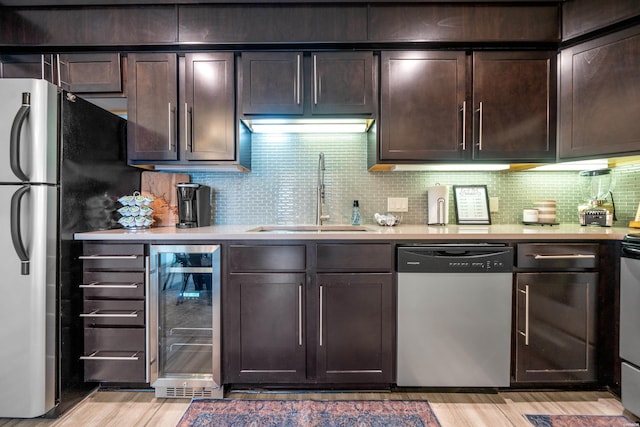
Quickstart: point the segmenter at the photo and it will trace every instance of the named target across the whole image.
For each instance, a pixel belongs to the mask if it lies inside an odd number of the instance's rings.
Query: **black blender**
[[[211,214],[210,207],[210,187],[195,183],[176,183],[178,202],[178,221],[175,226],[178,228],[189,228],[206,226],[210,225],[210,218]]]

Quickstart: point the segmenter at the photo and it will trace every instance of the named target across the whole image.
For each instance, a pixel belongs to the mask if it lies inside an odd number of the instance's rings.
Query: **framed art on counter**
[[[476,224],[489,225],[491,224],[488,193],[486,185],[454,185],[453,188],[457,224],[461,225],[470,224]]]

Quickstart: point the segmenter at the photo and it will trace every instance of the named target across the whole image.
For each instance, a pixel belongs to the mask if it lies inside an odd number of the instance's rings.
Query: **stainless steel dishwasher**
[[[510,366],[513,248],[498,244],[433,244],[421,245],[399,246],[397,250],[398,292],[398,317],[397,386],[442,387],[504,387],[510,385]]]

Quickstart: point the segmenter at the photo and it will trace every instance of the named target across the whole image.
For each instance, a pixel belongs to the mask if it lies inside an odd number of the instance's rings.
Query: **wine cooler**
[[[221,379],[220,344],[221,340],[220,321],[220,247],[216,245],[150,245],[150,259],[149,350],[149,369],[151,383],[157,397],[189,398],[194,397],[221,398],[223,394]]]

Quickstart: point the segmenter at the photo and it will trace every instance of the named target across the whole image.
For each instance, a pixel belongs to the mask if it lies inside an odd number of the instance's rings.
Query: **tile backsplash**
[[[281,135],[255,134],[252,143],[252,169],[251,173],[233,172],[191,173],[192,181],[210,186],[212,190],[212,205],[213,224],[312,224],[315,220],[319,152],[325,153],[325,167],[326,202],[324,212],[331,215],[330,223],[349,223],[353,200],[359,200],[363,224],[374,224],[373,214],[386,212],[387,197],[408,197],[409,211],[401,215],[404,224],[427,224],[427,187],[438,184],[450,186],[454,185],[487,184],[489,197],[499,197],[499,212],[491,214],[492,224],[519,223],[522,219],[522,209],[533,206],[533,201],[553,199],[557,204],[557,221],[563,223],[578,223],[577,207],[584,196],[578,172],[513,172],[509,171],[485,172],[367,172],[366,136],[362,134],[314,135],[297,134]],[[614,169],[616,183],[613,193],[618,221],[614,225],[626,226],[634,218],[640,199],[640,167],[625,166]],[[455,213],[452,190],[450,193],[449,223],[455,223]]]

